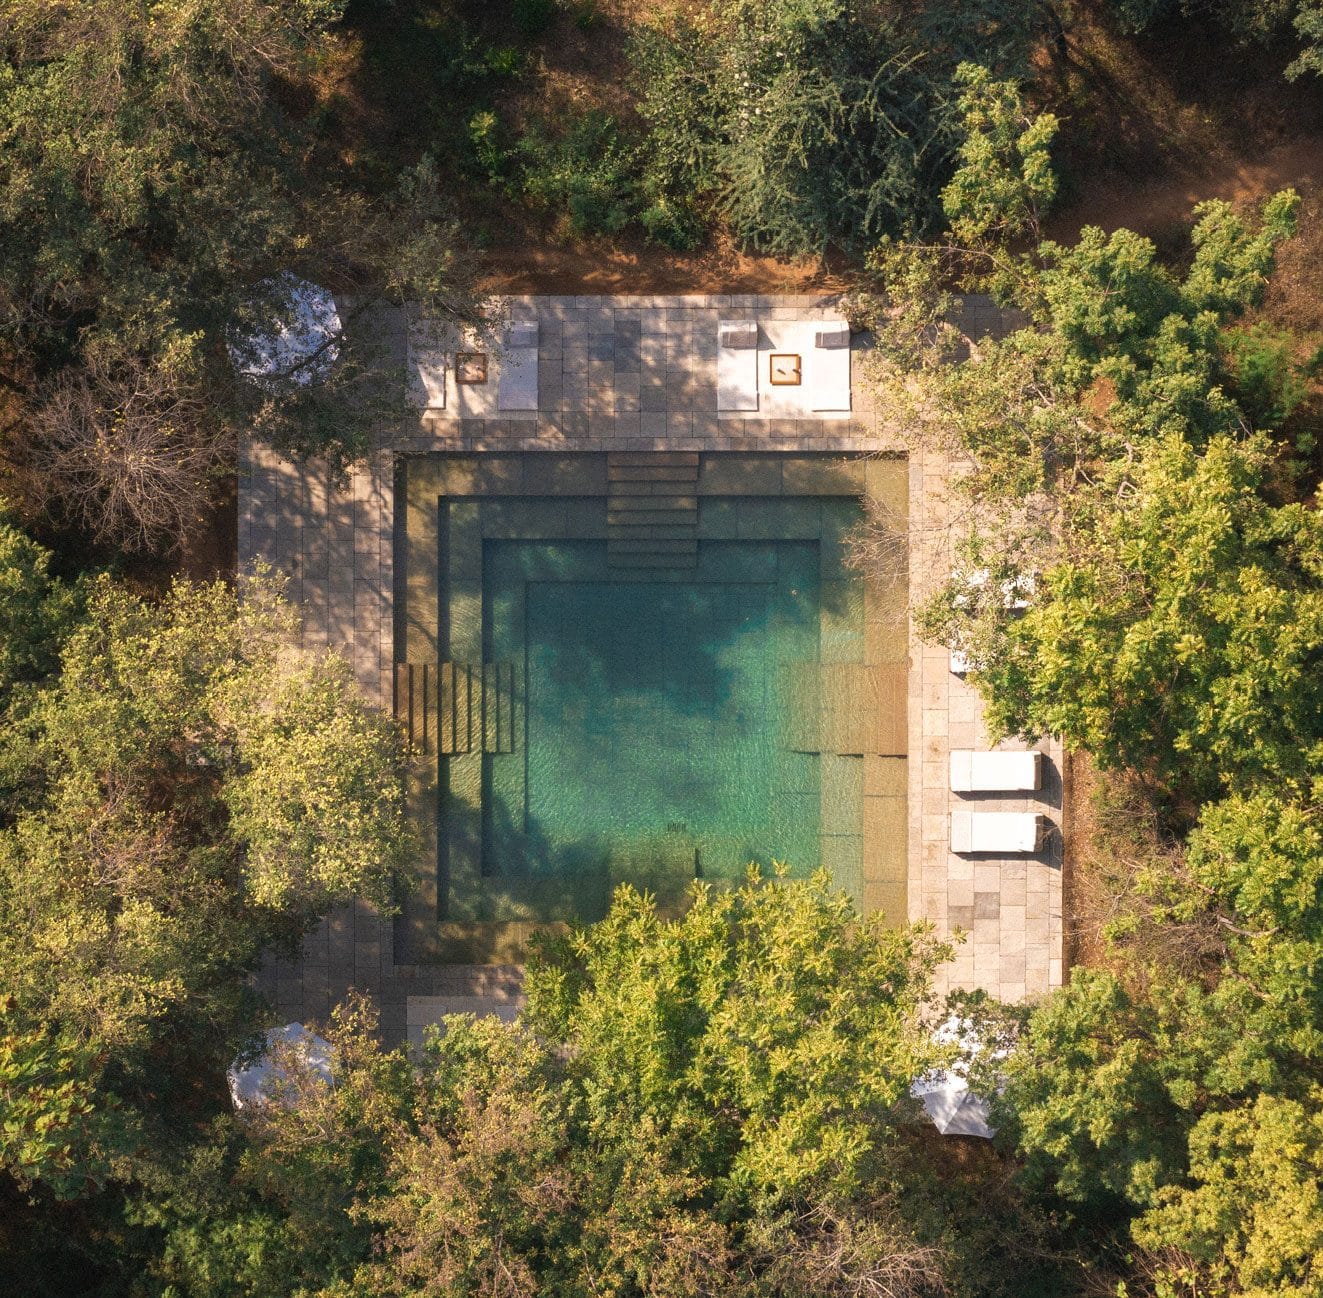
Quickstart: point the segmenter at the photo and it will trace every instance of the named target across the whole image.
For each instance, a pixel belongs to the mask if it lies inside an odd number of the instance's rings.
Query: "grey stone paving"
[[[240,482],[239,559],[244,567],[263,559],[288,577],[290,598],[302,609],[304,647],[336,649],[347,657],[366,696],[389,709],[396,648],[393,625],[395,482],[397,456],[446,450],[793,450],[865,453],[899,449],[855,377],[851,414],[778,418],[718,416],[712,372],[717,319],[750,315],[762,321],[840,318],[831,297],[512,297],[501,304],[512,318],[537,318],[541,325],[538,411],[508,413],[452,408],[419,412],[341,486],[323,469],[291,466],[261,447],[250,447]],[[960,857],[949,851],[949,814],[964,798],[948,791],[949,748],[980,746],[986,738],[977,697],[970,684],[950,673],[947,650],[921,644],[911,630],[909,684],[909,904],[911,919],[928,918],[942,934],[963,928],[970,935],[941,975],[944,986],[980,987],[1011,1000],[1040,995],[1061,982],[1061,843],[1054,832],[1042,854],[1025,858]],[[514,1005],[520,992],[514,966],[397,965],[392,923],[359,904],[336,913],[307,938],[300,961],[268,963],[261,980],[284,1018],[321,1020],[351,986],[378,999],[385,1035],[400,1039],[443,1011]],[[951,551],[946,464],[939,456],[917,455],[909,460],[911,601],[949,570]],[[1060,824],[1060,748],[1047,744],[1049,781],[1034,800],[999,794],[1005,809],[1038,809]],[[973,300],[965,306],[966,328],[975,335],[997,328],[999,316],[989,304]]]

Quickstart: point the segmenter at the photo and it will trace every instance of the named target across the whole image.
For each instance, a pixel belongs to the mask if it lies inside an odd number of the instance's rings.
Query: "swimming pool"
[[[536,926],[600,918],[621,882],[648,890],[668,909],[680,908],[695,878],[719,883],[740,878],[750,863],[781,863],[801,878],[824,864],[863,908],[903,912],[905,864],[905,640],[902,585],[873,591],[845,566],[844,538],[861,514],[857,488],[871,471],[875,483],[903,501],[903,463],[847,467],[828,457],[709,455],[649,486],[647,457],[614,469],[604,456],[530,456],[432,457],[410,462],[397,632],[412,662],[436,663],[436,752],[422,754],[414,797],[429,845],[403,926],[415,958],[510,959]],[[641,483],[654,493],[641,500],[620,495]],[[679,500],[670,516],[654,506]]]

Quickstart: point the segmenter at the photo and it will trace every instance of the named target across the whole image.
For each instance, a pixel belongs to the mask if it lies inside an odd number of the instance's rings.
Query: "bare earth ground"
[[[682,254],[640,242],[631,247],[604,245],[565,246],[546,241],[494,248],[485,254],[483,288],[493,293],[608,294],[636,293],[645,294],[795,293],[841,291],[849,284],[846,273],[817,261],[792,261],[740,253],[723,247],[695,254]]]

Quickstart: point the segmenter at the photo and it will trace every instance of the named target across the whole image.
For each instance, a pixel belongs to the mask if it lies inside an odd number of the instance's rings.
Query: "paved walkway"
[[[336,486],[324,469],[292,466],[260,447],[251,448],[240,481],[239,557],[242,566],[263,559],[288,577],[290,598],[302,609],[304,646],[338,650],[348,658],[367,697],[390,708],[396,646],[394,627],[395,482],[397,457],[439,451],[700,451],[783,450],[880,453],[898,450],[856,379],[849,413],[778,415],[717,412],[714,371],[717,321],[756,318],[773,343],[783,322],[840,319],[832,297],[773,297],[553,297],[505,299],[509,317],[540,322],[538,408],[524,412],[485,411],[449,398],[445,409],[422,409],[394,440]],[[922,645],[910,632],[908,806],[910,917],[930,919],[942,934],[961,928],[970,935],[942,976],[943,985],[981,987],[1010,1000],[1042,994],[1062,981],[1060,843],[1055,833],[1039,856],[1017,858],[961,857],[949,851],[949,813],[967,799],[949,792],[948,750],[982,746],[986,739],[976,693],[951,671],[946,649]],[[361,905],[337,912],[308,937],[299,962],[269,962],[262,979],[284,1018],[322,1019],[351,986],[376,996],[388,1036],[416,1035],[442,1012],[513,1006],[519,995],[518,970],[511,966],[397,965],[394,925]],[[909,462],[911,602],[949,569],[951,546],[946,498],[948,466],[938,457],[917,455]],[[1048,744],[1049,778],[1042,794],[1030,801],[1000,794],[998,809],[1040,810],[1060,824],[1060,751]],[[966,326],[972,334],[996,329],[998,314],[983,302],[966,304]],[[638,322],[638,348],[616,353],[616,342]]]

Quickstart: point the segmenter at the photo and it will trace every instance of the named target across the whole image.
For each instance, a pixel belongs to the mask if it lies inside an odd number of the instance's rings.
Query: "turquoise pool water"
[[[751,862],[784,861],[795,874],[807,874],[819,864],[822,796],[819,756],[793,749],[787,726],[793,665],[818,659],[821,623],[820,545],[808,540],[704,543],[693,573],[639,574],[609,568],[604,543],[488,542],[483,555],[484,659],[514,665],[517,738],[512,752],[484,756],[479,878],[452,877],[452,913],[477,918],[591,918],[602,913],[616,884],[628,880],[677,905],[693,879],[738,879]]]

